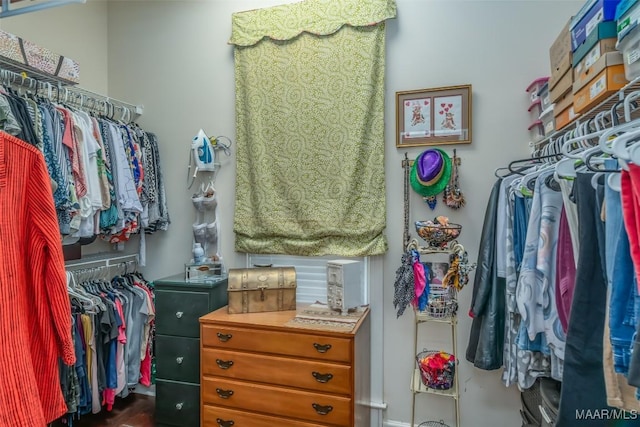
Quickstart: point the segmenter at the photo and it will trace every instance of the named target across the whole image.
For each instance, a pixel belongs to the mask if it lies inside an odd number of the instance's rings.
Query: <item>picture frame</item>
[[[396,92],[396,148],[405,147],[456,144],[469,144],[472,140],[472,85],[463,85]]]

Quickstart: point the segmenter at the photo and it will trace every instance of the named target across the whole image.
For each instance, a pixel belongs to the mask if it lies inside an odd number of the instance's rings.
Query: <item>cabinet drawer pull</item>
[[[219,332],[218,331],[217,336],[221,342],[225,342],[229,341],[232,337],[232,334],[223,334]]]
[[[177,364],[181,364],[183,363],[183,359],[185,358],[182,357],[178,357],[176,358],[176,362]]]
[[[177,311],[175,315],[178,319],[182,318],[184,313],[182,311],[178,311],[178,313]]]
[[[234,394],[233,390],[225,390],[218,388],[216,388],[216,391],[220,398],[227,399],[228,399]]]
[[[313,345],[318,352],[321,353],[325,353],[332,348],[331,344],[324,344],[314,343]]]
[[[220,419],[222,418],[217,418],[216,421],[218,423],[218,427],[231,427],[235,424],[234,421],[231,420],[227,421]]]
[[[312,372],[312,376],[316,379],[317,382],[322,383],[326,383],[330,381],[333,377],[332,373],[322,374],[316,371]]]
[[[220,359],[216,359],[216,364],[217,362],[218,367],[225,370],[230,368],[235,363],[232,361],[225,361]]]
[[[183,408],[184,404],[183,403],[179,403],[175,405],[175,406],[177,410],[181,410]]]
[[[320,415],[328,415],[333,409],[334,408],[330,405],[323,406],[313,402],[312,406],[316,412]]]

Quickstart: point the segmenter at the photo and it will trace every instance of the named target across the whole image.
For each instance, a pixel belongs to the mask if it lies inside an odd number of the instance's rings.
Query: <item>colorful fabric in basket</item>
[[[450,389],[453,385],[456,360],[454,355],[444,352],[423,352],[418,355],[417,360],[421,374],[422,382],[428,387],[441,390]]]

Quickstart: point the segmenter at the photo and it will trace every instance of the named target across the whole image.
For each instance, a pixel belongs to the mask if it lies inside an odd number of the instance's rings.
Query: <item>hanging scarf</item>
[[[393,302],[394,306],[397,310],[397,317],[401,316],[412,301],[414,296],[414,273],[412,264],[413,252],[409,250],[402,255],[400,267],[396,271],[396,277],[394,285],[394,298]]]

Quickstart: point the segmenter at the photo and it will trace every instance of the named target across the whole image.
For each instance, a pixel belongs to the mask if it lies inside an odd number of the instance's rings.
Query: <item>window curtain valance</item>
[[[336,32],[346,25],[357,27],[374,25],[396,16],[396,7],[395,0],[307,0],[302,2],[236,13],[232,15],[232,34],[229,43],[238,46],[252,46],[264,38],[281,41],[293,39],[304,32],[319,36],[326,36]]]
[[[384,158],[384,89],[385,19],[395,17],[395,2],[391,0],[308,0],[298,3],[234,14],[231,43],[234,47],[236,96],[236,195],[234,225],[236,252],[260,254],[365,256],[382,254],[387,251]]]

